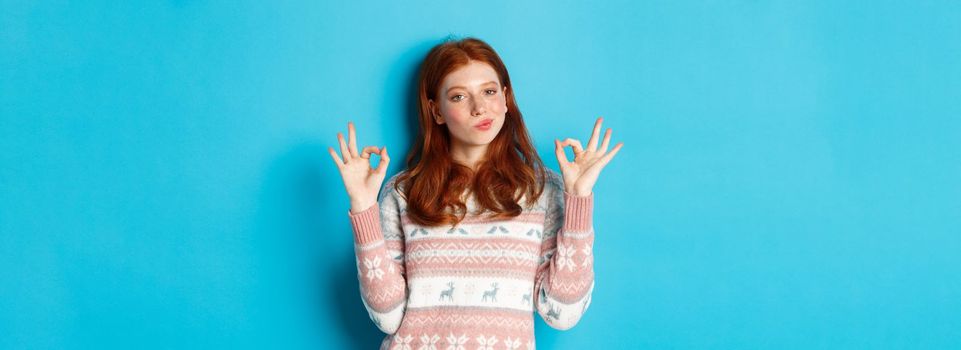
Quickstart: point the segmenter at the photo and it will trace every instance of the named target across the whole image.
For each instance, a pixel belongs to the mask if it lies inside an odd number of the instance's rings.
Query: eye
[[[456,102],[462,100],[464,96],[462,95],[455,95],[451,97],[451,100]]]
[[[487,95],[493,95],[497,93],[497,90],[493,89],[489,89],[485,91],[489,94]]]

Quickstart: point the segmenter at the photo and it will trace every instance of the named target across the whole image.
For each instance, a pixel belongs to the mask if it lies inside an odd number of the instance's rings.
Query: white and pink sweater
[[[411,222],[406,214],[406,201],[393,187],[397,174],[386,182],[377,203],[358,213],[348,213],[353,230],[362,301],[374,323],[387,335],[380,349],[534,349],[534,310],[553,328],[565,330],[574,326],[589,306],[594,285],[593,256],[593,195],[575,196],[565,191],[561,175],[548,168],[549,179],[536,205],[525,209],[522,214],[509,220],[489,220],[474,212],[478,206],[471,196],[467,202],[468,215],[458,226],[422,227]]]

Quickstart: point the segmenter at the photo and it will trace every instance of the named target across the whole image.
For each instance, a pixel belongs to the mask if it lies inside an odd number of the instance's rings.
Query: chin
[[[488,145],[492,143],[493,139],[489,140],[478,140],[472,144],[475,146],[481,146]]]

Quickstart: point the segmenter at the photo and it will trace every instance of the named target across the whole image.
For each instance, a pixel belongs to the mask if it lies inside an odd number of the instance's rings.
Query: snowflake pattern
[[[447,350],[465,350],[465,345],[468,339],[465,333],[459,337],[455,336],[452,332],[446,339],[449,344],[450,344],[447,348]]]
[[[395,336],[395,344],[392,350],[412,350],[411,346],[411,342],[413,338],[409,333],[406,337],[400,336]]]
[[[573,245],[569,245],[559,244],[557,247],[558,260],[557,262],[561,270],[567,267],[569,271],[573,271],[575,265],[573,261],[573,256],[575,252],[575,249]]]
[[[585,257],[582,263],[582,266],[588,266],[592,263],[593,259],[592,250],[592,246],[589,244],[585,244],[584,249],[580,250],[585,254]]]
[[[505,349],[510,350],[517,349],[520,345],[520,338],[518,338],[512,339],[511,337],[507,337],[504,342],[505,348]]]
[[[435,350],[439,349],[456,350],[478,349],[485,350],[503,349],[514,350],[525,348],[531,350],[535,348],[534,341],[520,337],[507,337],[499,339],[494,335],[487,336],[478,335],[473,340],[470,333],[456,334],[450,331],[448,335],[427,333],[402,335],[398,334],[394,336],[392,349],[409,350]],[[568,244],[558,241],[555,249],[547,251],[545,255],[537,256],[538,264],[547,263],[556,253],[555,266],[561,270],[574,271],[581,267],[588,267],[593,264],[592,244],[579,242]],[[399,270],[403,272],[402,255],[395,258],[397,264],[388,256],[377,256],[354,260],[363,267],[360,276],[367,276],[368,280],[382,280],[389,272],[388,279]],[[507,234],[512,232],[502,226],[470,228],[471,234],[495,234],[499,232]],[[522,295],[523,291],[518,291],[516,285],[506,289],[502,293],[523,301]],[[530,229],[525,236],[552,237],[557,233]],[[421,292],[425,298],[433,294],[434,288],[427,284],[421,286]],[[479,295],[480,291],[473,284],[469,284],[464,291],[469,295]],[[525,295],[529,304],[531,292],[539,292],[541,304],[547,301],[543,291],[530,291]],[[469,233],[462,229],[452,228],[446,233],[465,235]],[[426,229],[412,234],[428,236]],[[375,315],[370,315],[376,324],[380,321]],[[566,318],[570,321],[574,315],[568,314]],[[581,264],[576,263],[577,258],[582,258]],[[582,253],[584,257],[577,257],[578,253]],[[590,302],[588,298],[583,306]],[[522,231],[518,231],[518,237]]]
[[[367,278],[370,280],[378,279],[382,279],[384,272],[380,268],[381,258],[376,256],[372,262],[369,258],[364,258],[364,264],[367,269]]]
[[[477,342],[481,345],[476,350],[494,350],[493,346],[499,341],[493,335],[486,339],[483,335],[476,337]]]
[[[464,290],[465,295],[467,295],[468,299],[471,299],[472,297],[476,292],[476,288],[474,284],[472,283],[468,283],[465,288],[465,292]]]
[[[425,334],[420,337],[422,344],[417,350],[437,350],[437,343],[441,338],[436,334],[429,336]]]
[[[432,285],[428,283],[424,285],[421,289],[422,298],[426,300],[430,294],[431,295],[433,292]]]

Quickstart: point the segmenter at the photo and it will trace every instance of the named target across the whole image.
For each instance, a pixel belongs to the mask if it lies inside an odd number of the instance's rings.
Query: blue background
[[[140,2],[0,1],[0,342],[0,348],[374,348],[384,336],[371,323],[359,299],[345,190],[327,151],[349,119],[356,122],[361,145],[388,145],[393,158],[390,175],[400,170],[413,137],[414,74],[426,51],[449,34],[480,37],[498,50],[510,70],[518,100],[542,158],[556,171],[553,138],[587,138],[597,115],[625,145],[596,185],[596,288],[591,308],[575,328],[561,333],[536,320],[540,348],[947,348],[961,348],[961,39],[961,5],[957,2],[764,2],[754,1],[554,3],[513,1],[349,4],[344,1],[186,1]]]

